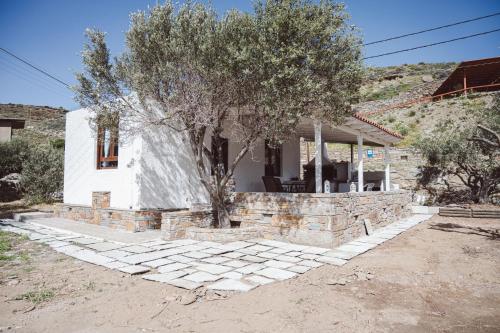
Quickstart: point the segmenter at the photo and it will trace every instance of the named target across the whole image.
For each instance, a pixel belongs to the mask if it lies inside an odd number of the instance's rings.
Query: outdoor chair
[[[263,176],[262,179],[264,183],[266,191],[267,192],[284,192],[284,190],[282,186],[281,181],[279,178],[270,176]]]
[[[373,189],[375,185],[374,183],[368,183],[363,186],[365,192],[366,191],[373,191]]]

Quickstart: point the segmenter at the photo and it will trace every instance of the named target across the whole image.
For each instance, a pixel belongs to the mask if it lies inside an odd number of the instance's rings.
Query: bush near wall
[[[64,150],[64,139],[48,140],[44,140],[44,143],[35,142],[21,138],[16,138],[9,142],[0,143],[0,180],[9,174],[11,178],[16,178],[20,173],[21,177],[21,186],[22,194],[27,201],[31,203],[49,202],[54,200],[62,192],[63,178]],[[18,193],[14,196],[8,196],[5,200],[9,201],[18,199],[20,194],[18,189]]]
[[[0,143],[0,179],[10,174],[15,173],[21,173],[22,167],[22,163],[26,158],[28,150],[28,144],[25,140],[15,139],[9,142]]]
[[[55,200],[57,196],[62,190],[63,185],[64,155],[64,150],[47,144],[30,147],[28,151],[27,157],[22,165],[21,180],[21,186],[27,201],[31,203],[51,202]]]

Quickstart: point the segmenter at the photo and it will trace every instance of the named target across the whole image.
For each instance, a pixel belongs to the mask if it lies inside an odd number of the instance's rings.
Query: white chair
[[[376,185],[373,183],[368,183],[363,186],[365,192],[366,191],[372,191],[374,186]]]

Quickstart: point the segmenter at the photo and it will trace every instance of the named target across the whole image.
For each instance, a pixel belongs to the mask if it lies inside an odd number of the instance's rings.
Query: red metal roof
[[[358,113],[354,113],[353,116],[354,118],[369,124],[376,127],[381,130],[391,135],[400,139],[401,139],[405,138],[400,134],[385,127],[377,123],[376,122],[362,116]]]
[[[480,91],[495,91],[500,90],[500,57],[496,57],[492,58],[489,58],[467,61],[462,62],[449,76],[433,94],[432,96],[434,96],[464,89],[464,85],[466,85],[467,90]]]

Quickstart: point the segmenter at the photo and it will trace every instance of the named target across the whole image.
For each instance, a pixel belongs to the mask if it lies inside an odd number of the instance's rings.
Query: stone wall
[[[162,238],[166,240],[182,238],[192,238],[200,240],[209,240],[221,242],[248,239],[259,237],[325,247],[334,247],[366,234],[365,229],[365,220],[369,220],[374,229],[384,226],[409,215],[411,210],[411,193],[406,191],[386,192],[343,193],[325,194],[241,192],[232,193],[232,204],[230,208],[230,218],[233,223],[239,224],[239,228],[223,229],[211,229],[212,214],[208,211],[195,211],[185,210],[173,212],[166,212],[162,214]]]
[[[162,239],[169,240],[183,238],[187,238],[186,230],[193,227],[198,228],[209,228],[212,223],[212,213],[207,210],[194,211],[192,210],[178,210],[180,211],[164,212],[161,216],[161,229]]]
[[[161,225],[161,210],[131,210],[110,208],[110,192],[92,192],[92,206],[64,204],[59,206],[55,209],[55,215],[59,217],[75,220],[98,225],[135,232],[140,232],[149,229],[160,229]]]
[[[240,221],[241,228],[254,227],[261,228],[264,238],[293,242],[317,246],[334,247],[366,234],[365,229],[365,219],[369,220],[374,229],[384,226],[409,215],[411,210],[411,193],[406,191],[386,192],[342,193],[329,194],[275,193],[235,193],[231,210],[231,220]]]

